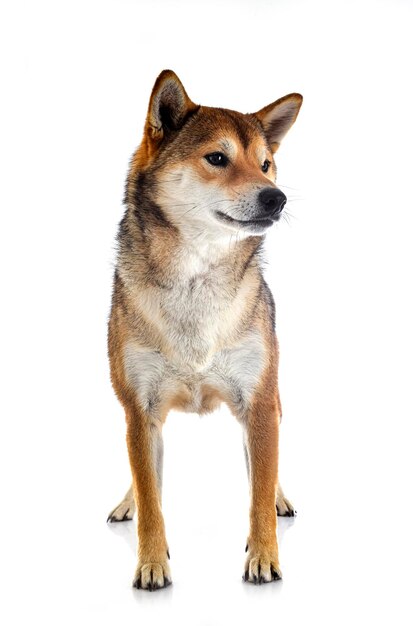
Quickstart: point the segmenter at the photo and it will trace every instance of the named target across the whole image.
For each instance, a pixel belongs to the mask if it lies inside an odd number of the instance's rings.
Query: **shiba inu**
[[[115,272],[108,341],[112,384],[126,414],[128,452],[133,482],[123,501],[109,514],[108,522],[131,520],[137,507],[138,561],[133,586],[154,591],[171,583],[168,548],[161,505],[163,443],[161,429],[170,409],[200,413],[211,412],[224,401],[242,426],[251,497],[250,522],[244,580],[259,583],[281,579],[276,532],[277,515],[294,515],[293,507],[285,497],[278,481],[278,433],[281,411],[277,377],[278,359],[274,301],[260,269],[260,251],[266,231],[280,218],[287,198],[276,185],[276,168],[273,155],[296,118],[303,98],[294,92],[251,114],[197,105],[190,99],[176,73],[166,69],[158,76],[151,94],[142,142],[132,158],[126,184],[125,198],[126,212],[119,226],[117,267]]]

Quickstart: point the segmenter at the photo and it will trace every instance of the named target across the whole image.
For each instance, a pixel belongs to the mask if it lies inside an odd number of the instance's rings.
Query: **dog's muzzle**
[[[225,222],[234,226],[248,229],[258,233],[264,231],[271,226],[274,222],[278,220],[287,201],[285,194],[277,188],[271,187],[266,187],[257,194],[255,202],[255,208],[253,212],[249,214],[248,219],[238,219],[220,211],[215,211],[215,216],[221,221]]]

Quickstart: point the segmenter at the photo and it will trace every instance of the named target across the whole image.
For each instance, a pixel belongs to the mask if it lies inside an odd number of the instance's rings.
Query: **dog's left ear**
[[[298,115],[303,99],[301,95],[297,93],[293,93],[287,95],[268,105],[254,114],[262,124],[265,134],[273,152],[276,152],[279,147],[281,141],[295,121]]]

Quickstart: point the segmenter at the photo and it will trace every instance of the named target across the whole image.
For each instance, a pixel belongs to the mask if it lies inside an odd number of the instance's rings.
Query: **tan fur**
[[[277,514],[294,514],[278,483],[278,429],[282,414],[278,388],[278,346],[273,324],[273,301],[261,273],[259,254],[265,220],[256,217],[261,190],[275,189],[276,171],[271,152],[297,116],[301,97],[294,93],[252,115],[196,105],[190,100],[178,78],[168,69],[157,78],[150,100],[143,140],[131,161],[125,196],[127,210],[119,229],[119,251],[109,329],[109,350],[112,384],[126,412],[127,442],[133,486],[109,516],[110,522],[132,519],[136,503],[138,515],[138,564],[133,585],[150,590],[166,586],[170,581],[167,544],[161,506],[162,472],[162,426],[170,409],[207,413],[225,401],[244,429],[251,489],[250,530],[244,580],[267,582],[281,577],[276,536]],[[214,167],[204,155],[217,152],[229,155],[226,167]],[[268,163],[269,171],[263,172],[263,162]]]
[[[133,519],[136,510],[133,492],[133,486],[131,485],[121,502],[112,510],[107,518],[113,522],[128,521]],[[295,513],[294,508],[290,501],[285,496],[280,483],[278,481],[276,500],[276,506],[278,515],[285,516],[291,516]]]

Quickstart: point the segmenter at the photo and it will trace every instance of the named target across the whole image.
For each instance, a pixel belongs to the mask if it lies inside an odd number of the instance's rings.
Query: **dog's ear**
[[[164,70],[158,77],[153,88],[150,99],[146,123],[146,131],[150,138],[157,142],[161,141],[168,132],[179,130],[191,114],[195,112],[199,107],[191,101],[177,75],[172,70]]]
[[[265,134],[273,152],[276,152],[283,138],[295,121],[299,112],[303,99],[301,95],[297,93],[293,93],[287,95],[268,105],[254,114],[262,124]]]

